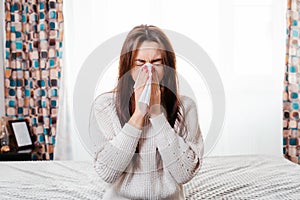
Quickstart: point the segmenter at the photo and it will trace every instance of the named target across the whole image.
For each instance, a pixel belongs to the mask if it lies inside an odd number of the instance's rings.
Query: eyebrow
[[[150,63],[155,62],[161,61],[163,59],[161,58],[156,58],[158,59],[151,60]],[[146,61],[142,59],[137,59],[134,61],[144,62],[145,64]]]

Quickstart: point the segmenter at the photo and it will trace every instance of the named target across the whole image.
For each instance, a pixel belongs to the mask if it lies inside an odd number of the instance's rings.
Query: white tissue
[[[148,69],[149,77],[141,95],[138,101],[138,105],[140,110],[141,110],[142,114],[146,114],[150,103],[151,92],[152,74],[152,65],[151,63],[147,63],[141,67],[140,67],[139,71],[140,70],[136,80],[135,83],[134,88],[135,88],[139,78],[140,73],[143,67],[146,65]]]

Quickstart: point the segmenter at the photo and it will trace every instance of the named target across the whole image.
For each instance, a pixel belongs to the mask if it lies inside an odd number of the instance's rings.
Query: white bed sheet
[[[289,161],[281,157],[272,157],[265,155],[255,155],[251,156],[238,156],[210,157],[204,158],[202,167],[198,175],[188,183],[184,185],[186,199],[289,199],[300,199],[300,166]],[[0,199],[101,199],[104,191],[104,184],[94,171],[92,162],[68,161],[29,161],[25,162],[0,162]]]

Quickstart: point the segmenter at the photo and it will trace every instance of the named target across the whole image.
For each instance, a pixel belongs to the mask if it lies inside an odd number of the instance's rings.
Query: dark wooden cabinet
[[[27,152],[22,152],[22,151],[20,152],[0,152],[0,161],[25,161],[32,160],[32,155],[31,151]]]

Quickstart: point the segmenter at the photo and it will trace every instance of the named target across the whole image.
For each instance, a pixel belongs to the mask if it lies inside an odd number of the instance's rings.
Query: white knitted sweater
[[[97,132],[93,139],[98,148],[95,155],[94,167],[99,176],[107,183],[106,192],[102,199],[184,199],[184,194],[182,184],[187,183],[196,175],[202,164],[203,148],[203,142],[198,121],[196,105],[193,100],[185,96],[181,96],[181,101],[184,107],[187,137],[185,139],[176,133],[178,122],[176,121],[174,129],[172,128],[163,114],[150,119],[150,123],[141,130],[138,129],[128,123],[121,127],[116,111],[114,97],[113,93],[106,93],[99,96],[95,101],[93,105],[91,118],[90,122],[92,126],[97,126],[96,131]],[[134,167],[133,162],[137,145],[139,146],[139,153],[136,158],[139,163],[139,167]],[[162,164],[161,166],[158,164],[160,159]]]

